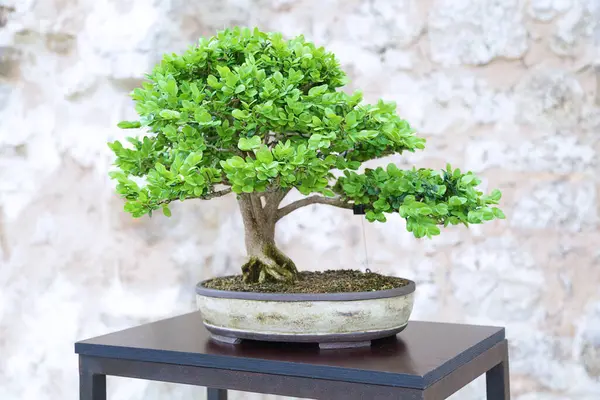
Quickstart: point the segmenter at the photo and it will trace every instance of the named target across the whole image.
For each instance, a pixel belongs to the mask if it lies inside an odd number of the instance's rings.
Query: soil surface
[[[275,293],[309,293],[313,294],[320,293],[363,292],[400,288],[408,284],[407,280],[400,278],[381,275],[376,273],[353,270],[330,270],[322,272],[315,272],[303,271],[298,273],[298,278],[294,283],[270,282],[251,284],[243,283],[241,275],[229,276],[211,279],[205,283],[205,287],[212,289],[246,292]]]

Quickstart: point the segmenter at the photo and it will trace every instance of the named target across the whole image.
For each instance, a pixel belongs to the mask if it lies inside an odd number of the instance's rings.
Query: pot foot
[[[223,343],[232,344],[237,344],[241,343],[242,340],[240,338],[223,336],[221,335],[211,334],[212,339],[219,342]]]
[[[342,342],[329,342],[319,343],[319,348],[323,350],[334,349],[358,348],[365,347],[371,347],[371,341],[369,340],[368,341],[364,341]]]

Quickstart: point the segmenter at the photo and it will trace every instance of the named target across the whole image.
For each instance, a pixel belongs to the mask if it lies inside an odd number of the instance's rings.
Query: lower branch
[[[352,209],[354,204],[344,200],[339,197],[327,197],[316,195],[307,197],[289,204],[281,208],[277,212],[277,221],[292,212],[302,207],[313,204],[324,204],[333,206],[341,208]]]
[[[265,197],[266,203],[264,207],[265,214],[277,220],[277,211],[280,204],[287,194],[290,192],[291,188],[280,188],[279,190],[272,192],[268,193]]]
[[[232,192],[231,188],[227,188],[225,189],[208,193],[204,195],[199,196],[195,196],[193,195],[184,197],[184,200],[195,199],[209,200],[210,199],[223,196],[228,194]],[[179,198],[175,198],[177,199],[165,199],[155,204],[159,205],[168,204],[174,201],[179,200],[181,199]]]

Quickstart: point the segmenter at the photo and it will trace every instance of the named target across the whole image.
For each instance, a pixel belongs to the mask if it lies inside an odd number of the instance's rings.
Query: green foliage
[[[354,172],[363,162],[393,154],[423,149],[425,140],[416,136],[409,123],[396,115],[396,104],[380,100],[375,104],[363,104],[361,92],[349,94],[337,89],[344,85],[346,77],[334,55],[300,37],[285,41],[281,34],[236,28],[222,31],[209,39],[203,39],[181,54],[167,54],[148,76],[143,85],[131,92],[140,121],[122,121],[118,126],[125,129],[144,128],[144,135],[129,139],[126,147],[118,141],[108,144],[116,156],[117,171],[110,174],[118,182],[117,190],[126,201],[125,209],[136,217],[161,209],[165,215],[169,216],[168,202],[196,198],[212,198],[223,192],[216,188],[224,185],[237,194],[270,191],[279,188],[297,188],[302,194],[319,193],[330,198],[337,194],[351,202],[369,205],[368,219],[383,221],[385,212],[397,211],[408,220],[408,228],[418,237],[439,234],[438,224],[476,223],[503,216],[500,210],[488,207],[496,198],[483,196],[473,188],[480,181],[471,174],[464,175],[451,171],[440,175],[428,170],[401,171],[390,166],[386,171],[379,169],[360,174]],[[337,182],[331,170],[344,171],[345,175]]]
[[[375,221],[386,222],[386,213],[398,212],[407,222],[407,229],[418,238],[426,236],[431,237],[440,234],[439,225],[477,224],[494,219],[503,219],[504,215],[500,209],[491,206],[499,203],[501,192],[495,189],[488,197],[475,188],[481,181],[471,173],[461,173],[460,169],[452,169],[449,164],[446,170],[440,171],[425,169],[400,170],[393,164],[389,164],[386,168],[368,169],[362,174],[347,171],[338,181],[335,190],[344,198],[356,204],[365,204],[366,218],[371,222]]]

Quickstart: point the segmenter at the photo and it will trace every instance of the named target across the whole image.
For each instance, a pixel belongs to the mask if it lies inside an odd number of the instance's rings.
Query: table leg
[[[227,390],[223,389],[207,388],[207,400],[227,400]]]
[[[505,340],[503,344],[504,345],[502,361],[491,369],[486,374],[486,378],[487,400],[510,400],[509,366],[507,341]]]
[[[106,376],[104,375],[94,374],[88,371],[80,370],[80,400],[106,400]]]

